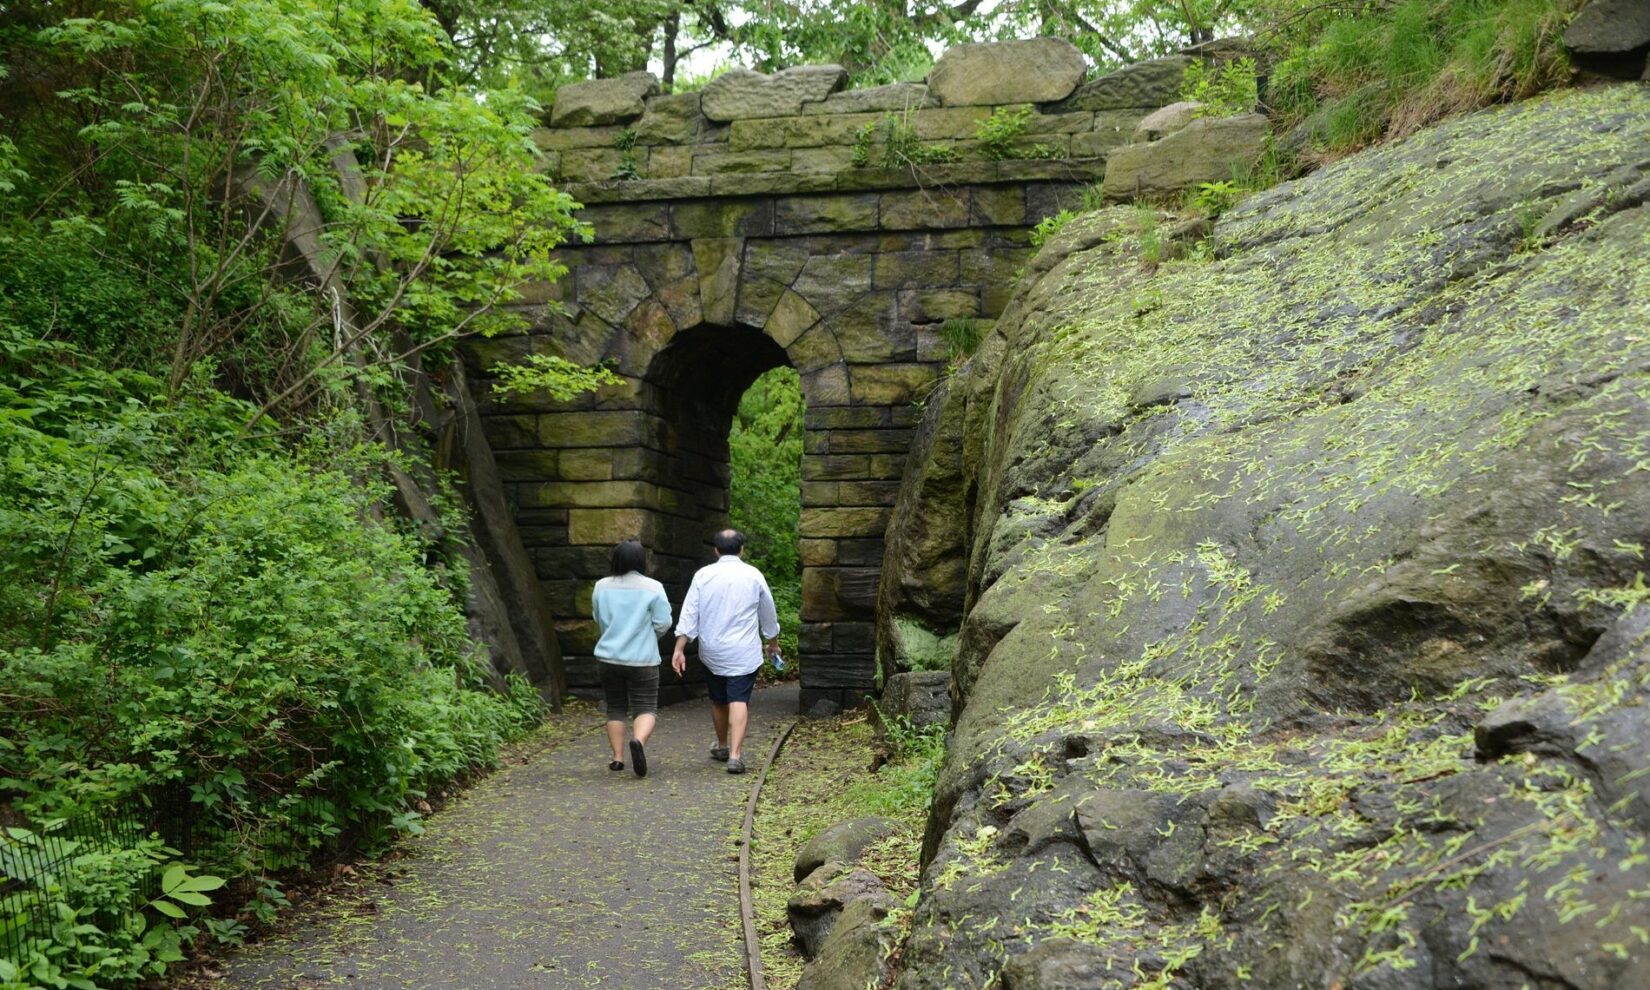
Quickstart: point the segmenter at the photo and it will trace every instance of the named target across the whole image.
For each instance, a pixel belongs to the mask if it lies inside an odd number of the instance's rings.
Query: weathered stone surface
[[[1060,100],[1071,94],[1088,68],[1080,51],[1066,40],[1046,37],[1029,40],[957,45],[947,50],[934,65],[927,78],[928,89],[943,106],[1052,102]]]
[[[803,114],[854,114],[872,112],[902,111],[938,105],[925,84],[905,82],[833,93],[822,102],[805,104]]]
[[[651,293],[646,281],[634,266],[585,265],[578,268],[574,274],[578,304],[610,324],[620,324]]]
[[[950,720],[952,707],[949,693],[951,678],[948,670],[930,670],[891,673],[885,677],[879,712],[888,717],[907,720],[916,727],[947,724]],[[933,657],[934,662],[944,661],[948,666],[950,657]]]
[[[831,826],[809,840],[798,851],[793,872],[793,879],[799,882],[827,863],[850,865],[857,863],[867,847],[900,831],[899,822],[875,815],[841,822]]]
[[[968,190],[936,188],[910,191],[884,193],[880,198],[880,225],[887,230],[935,230],[966,227],[970,221],[970,196]]]
[[[808,603],[802,614],[810,621],[830,621],[864,619],[870,616],[874,607],[878,574],[876,568],[814,567],[804,572],[802,581],[804,598]],[[832,509],[804,509],[815,514],[832,513],[836,519],[845,518],[844,514],[855,510],[838,508]],[[877,528],[855,531],[851,530],[833,535],[866,536],[881,531]],[[820,532],[814,529],[810,535]],[[866,653],[871,649],[867,643]]]
[[[1196,119],[1203,108],[1203,104],[1193,101],[1180,101],[1161,108],[1147,115],[1137,124],[1132,136],[1133,143],[1141,143],[1154,141],[1183,128]]]
[[[573,127],[623,123],[641,117],[645,109],[644,99],[659,92],[659,81],[651,72],[637,71],[619,77],[569,84],[556,91],[550,122],[555,127]]]
[[[581,218],[592,225],[595,231],[597,243],[621,243],[659,241],[669,237],[670,228],[668,208],[661,204],[609,204],[587,207],[581,214]]]
[[[623,163],[624,153],[612,147],[570,149],[560,152],[556,174],[561,178],[571,183],[602,182],[611,179]]]
[[[888,960],[898,936],[897,928],[885,920],[889,909],[876,900],[862,899],[851,904],[844,910],[821,946],[818,957],[805,968],[797,984],[797,990],[863,990],[868,986],[880,986],[887,978],[889,967]],[[815,709],[823,716],[835,713],[822,707],[826,702],[821,701]]]
[[[803,879],[797,892],[787,901],[786,914],[795,939],[804,956],[811,959],[817,955],[824,941],[846,908],[859,901],[870,901],[884,915],[897,906],[883,884],[874,874],[862,868],[851,868],[842,863],[831,862],[822,865]]]
[[[888,363],[879,365],[862,364],[853,366],[850,373],[851,391],[855,401],[876,404],[906,403],[914,400],[919,391],[930,385],[938,375],[938,369],[931,365],[915,363]]]
[[[654,96],[646,101],[646,109],[634,129],[637,142],[641,144],[668,143],[686,143],[694,141],[699,137],[705,120],[700,108],[700,93],[689,92]]]
[[[691,174],[694,150],[690,147],[656,146],[645,149],[646,161],[643,170],[648,180],[676,180],[682,183],[682,193],[672,194],[669,198],[710,195],[710,183],[704,180],[712,177],[697,177],[705,188],[687,191],[696,187]]]
[[[1650,46],[1650,6],[1636,0],[1592,0],[1580,10],[1564,32],[1564,45],[1573,52],[1587,55],[1608,54],[1623,54]]]
[[[545,151],[563,151],[571,149],[594,148],[612,149],[625,129],[621,124],[595,127],[536,128],[533,132],[533,139],[536,146]]]
[[[675,237],[692,239],[765,235],[772,230],[773,203],[757,201],[731,201],[710,200],[671,204],[670,211],[672,231]]]
[[[732,237],[706,237],[694,239],[691,243],[696,269],[699,274],[699,300],[700,310],[706,322],[721,325],[731,324],[740,280],[740,260],[744,247],[744,239]]]
[[[1234,117],[1198,118],[1160,140],[1145,144],[1131,145],[1113,150],[1107,160],[1102,190],[1108,198],[1128,198],[1174,193],[1202,183],[1229,180],[1256,164],[1264,150],[1267,126],[1265,117],[1256,113]]]
[[[667,200],[711,195],[711,181],[705,177],[674,177],[670,178],[632,180],[609,180],[573,183],[564,187],[570,196],[587,205],[652,200]]]
[[[695,151],[692,163],[692,171],[695,176],[732,175],[785,171],[791,164],[791,152],[787,149],[769,149],[763,150],[729,151]]]
[[[1531,224],[1567,216],[1597,187],[1650,188],[1650,92],[1627,85],[1561,93],[1447,123],[1246,200],[1214,225],[1215,258],[1142,266],[1139,219],[1131,206],[1080,216],[1042,247],[987,340],[924,411],[957,420],[957,440],[915,458],[889,534],[885,589],[911,518],[962,517],[949,546],[967,560],[953,678],[959,707],[926,838],[924,884],[896,988],[1176,985],[1334,986],[1414,990],[1527,983],[1605,990],[1643,979],[1644,953],[1603,948],[1650,926],[1650,864],[1628,852],[1650,842],[1650,651],[1646,647],[1641,548],[1650,544],[1650,484],[1635,437],[1650,436],[1650,344],[1637,329],[1650,278],[1639,262],[1650,215],[1637,195],[1593,201],[1588,225],[1559,222],[1532,245]],[[922,496],[920,465],[960,460],[953,503]],[[1012,940],[959,922],[967,917],[1020,919]]]
[[[709,82],[702,92],[701,109],[709,120],[724,122],[753,118],[791,116],[799,114],[805,104],[822,101],[841,87],[847,80],[846,70],[839,66],[803,66],[768,75],[745,69],[733,69]]]
[[[782,347],[787,347],[820,320],[819,314],[804,298],[794,291],[786,290],[767,319],[764,331]]]
[[[1176,101],[1181,90],[1186,71],[1195,59],[1183,54],[1134,64],[1082,84],[1067,98],[1045,108],[1048,112],[1097,111],[1158,108]]]
[[[733,150],[776,148],[815,148],[828,145],[851,145],[858,130],[868,124],[874,124],[881,119],[875,114],[814,115],[734,121],[730,126],[729,146]]]
[[[878,507],[855,507],[851,508],[825,508],[804,510],[801,515],[801,530],[805,537],[861,537],[881,534],[888,517],[888,510]]]
[[[878,195],[859,193],[803,197],[783,199],[776,203],[774,219],[775,231],[782,236],[849,231],[870,231],[878,228]]]

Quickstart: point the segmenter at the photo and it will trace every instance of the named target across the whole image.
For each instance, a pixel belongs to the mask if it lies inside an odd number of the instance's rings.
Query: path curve
[[[754,775],[729,775],[706,755],[712,736],[708,703],[701,699],[664,708],[649,750],[650,774],[644,779],[610,772],[600,725],[477,784],[429,822],[426,834],[405,844],[405,855],[386,873],[378,897],[345,900],[279,937],[264,940],[227,960],[223,985],[248,990],[300,990],[336,986],[375,990],[685,990],[740,987],[744,981],[736,872],[741,814]],[[794,716],[798,696],[793,685],[760,690],[754,699],[746,760],[756,766],[773,739]]]

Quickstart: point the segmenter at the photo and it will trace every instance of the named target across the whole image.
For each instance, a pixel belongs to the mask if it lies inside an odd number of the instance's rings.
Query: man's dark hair
[[[630,572],[646,575],[646,557],[644,549],[638,539],[623,540],[615,546],[610,556],[610,573],[616,577]]]
[[[724,556],[740,555],[747,540],[742,533],[732,529],[717,532],[713,538],[713,543],[718,553]]]

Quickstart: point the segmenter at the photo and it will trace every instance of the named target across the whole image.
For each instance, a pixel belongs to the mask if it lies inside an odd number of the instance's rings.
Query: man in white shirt
[[[717,742],[710,750],[711,758],[726,761],[728,773],[743,773],[742,746],[748,723],[748,703],[763,656],[777,654],[779,627],[773,596],[761,572],[741,559],[746,537],[730,528],[717,533],[713,539],[717,560],[696,572],[683,602],[671,666],[680,677],[686,670],[685,646],[693,638],[699,639],[699,658],[707,669]]]

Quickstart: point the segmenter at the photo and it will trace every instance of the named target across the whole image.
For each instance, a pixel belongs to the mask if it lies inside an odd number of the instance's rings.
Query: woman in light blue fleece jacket
[[[610,557],[610,576],[597,581],[593,594],[593,614],[601,633],[594,652],[601,665],[607,719],[606,728],[613,756],[608,769],[621,772],[624,768],[622,751],[627,716],[633,720],[633,732],[629,747],[632,768],[638,777],[647,775],[645,744],[655,727],[661,658],[657,638],[671,628],[672,620],[670,606],[662,584],[646,575],[646,553],[638,540],[625,540],[616,545]]]

